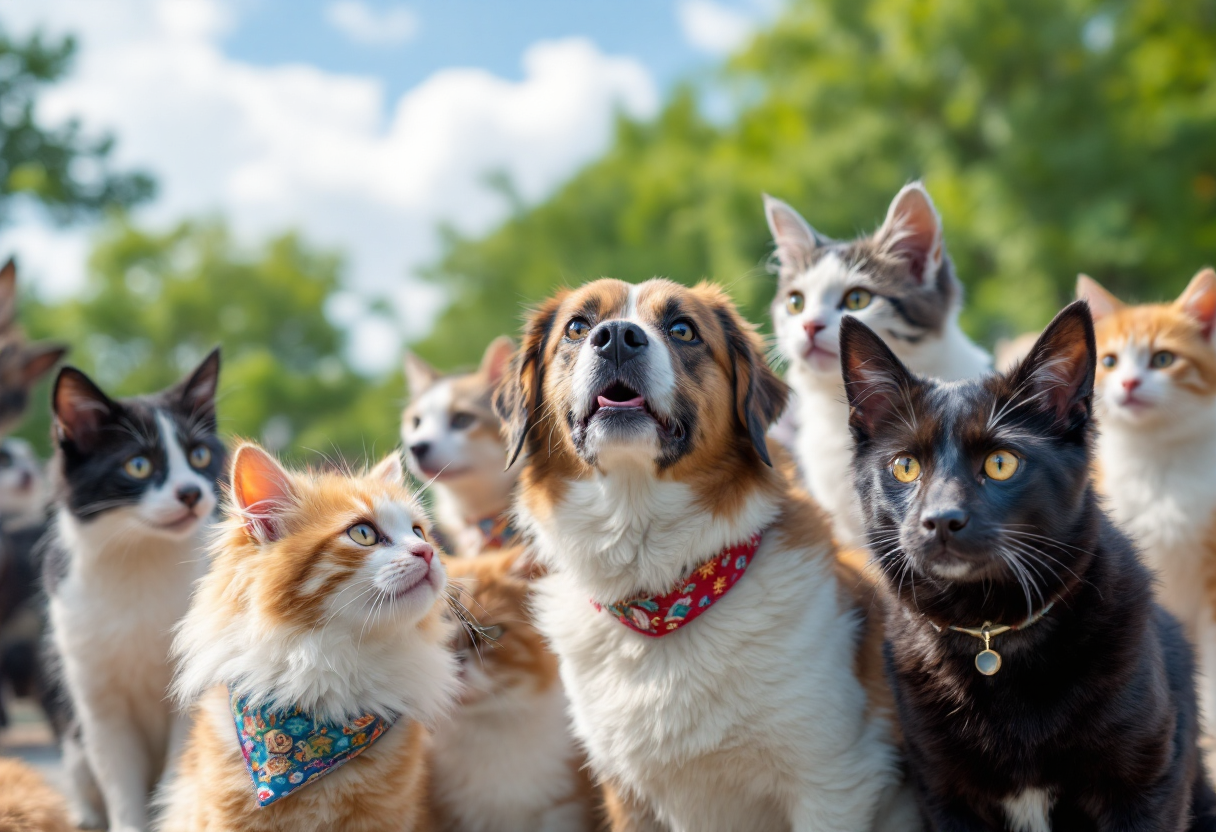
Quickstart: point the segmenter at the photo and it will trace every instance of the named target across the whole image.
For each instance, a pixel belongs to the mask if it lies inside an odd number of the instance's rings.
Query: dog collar
[[[509,512],[504,514],[489,517],[478,520],[476,524],[483,538],[483,548],[490,549],[498,549],[514,543],[519,533],[514,527]]]
[[[985,622],[978,628],[972,628],[950,625],[944,627],[929,619],[929,623],[939,633],[948,630],[983,639],[985,648],[977,653],[974,660],[977,671],[986,676],[994,676],[1002,667],[1002,658],[998,652],[991,648],[991,639],[1007,632],[1023,630],[1035,624],[1048,614],[1058,599],[1054,599],[1043,608],[1031,615],[1020,624],[1010,625],[1002,625]]]
[[[695,568],[670,592],[657,596],[643,596],[612,604],[604,605],[591,601],[597,610],[606,610],[631,629],[650,637],[660,637],[681,628],[702,614],[722,597],[736,584],[752,561],[765,532],[761,531],[754,534],[744,542],[732,545],[719,554]]]
[[[258,807],[264,807],[281,799],[350,761],[374,744],[394,722],[368,713],[348,723],[320,720],[296,707],[274,710],[265,706],[250,707],[246,699],[230,691],[230,705],[244,759],[251,778]]]

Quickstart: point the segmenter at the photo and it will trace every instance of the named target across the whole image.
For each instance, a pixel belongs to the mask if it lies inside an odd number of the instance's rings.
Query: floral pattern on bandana
[[[346,724],[315,719],[298,708],[272,710],[266,706],[250,708],[245,698],[230,692],[230,705],[242,753],[249,771],[258,805],[263,808],[346,763],[374,744],[393,723],[388,720],[367,713]]]
[[[644,596],[608,605],[592,604],[599,610],[606,610],[631,629],[648,636],[659,637],[679,629],[696,618],[722,597],[736,584],[752,561],[760,544],[763,534],[761,530],[742,543],[735,544],[695,569],[671,591],[661,596]]]

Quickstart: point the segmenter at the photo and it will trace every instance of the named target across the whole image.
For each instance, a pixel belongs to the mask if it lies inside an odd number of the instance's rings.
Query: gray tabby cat
[[[797,396],[791,408],[797,427],[794,449],[812,495],[832,516],[838,541],[845,546],[863,544],[862,527],[850,481],[852,442],[847,426],[848,411],[839,362],[839,325],[846,315],[855,316],[880,335],[907,367],[920,374],[950,380],[974,377],[991,371],[990,355],[970,341],[957,325],[963,292],[944,247],[940,218],[923,184],[914,181],[897,194],[881,227],[873,234],[845,242],[831,240],[818,233],[789,205],[765,194],[766,217],[776,245],[779,285],[771,309],[779,351],[788,362],[787,380]]]

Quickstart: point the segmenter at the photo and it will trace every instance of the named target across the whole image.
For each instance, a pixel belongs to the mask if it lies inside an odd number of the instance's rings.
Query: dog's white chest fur
[[[1013,832],[1051,832],[1050,811],[1054,800],[1049,792],[1043,789],[1031,788],[1006,798],[1002,802],[1009,829]]]

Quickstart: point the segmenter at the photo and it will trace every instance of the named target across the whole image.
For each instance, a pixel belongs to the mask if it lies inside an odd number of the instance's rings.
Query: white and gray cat
[[[779,284],[771,309],[778,349],[788,363],[787,380],[797,396],[790,409],[796,428],[795,451],[803,476],[814,498],[832,515],[837,540],[846,547],[865,543],[850,481],[852,443],[847,426],[848,411],[839,362],[839,325],[846,315],[855,316],[880,335],[910,370],[949,381],[974,377],[991,371],[991,357],[967,338],[958,325],[963,290],[945,250],[940,218],[923,184],[914,181],[897,193],[879,230],[851,241],[834,241],[818,233],[789,205],[765,194],[765,212],[776,246]]]

